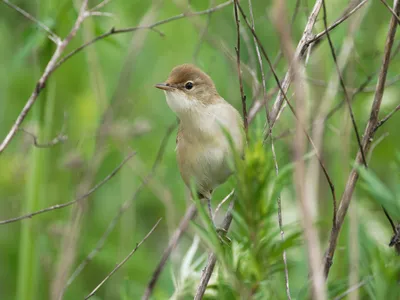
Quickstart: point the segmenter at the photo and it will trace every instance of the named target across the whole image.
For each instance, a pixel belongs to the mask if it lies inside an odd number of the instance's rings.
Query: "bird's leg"
[[[227,241],[230,241],[230,239],[226,237],[226,235],[227,231],[223,228],[219,227],[217,227],[215,223],[211,205],[211,197],[207,197],[207,203],[209,215],[212,222],[214,228],[216,232],[218,237],[222,243],[226,243],[226,240],[225,242],[224,238],[229,240]]]
[[[215,224],[213,215],[212,211],[211,202],[211,197],[207,197],[207,202],[208,210],[210,218],[215,230],[217,230],[217,228]]]

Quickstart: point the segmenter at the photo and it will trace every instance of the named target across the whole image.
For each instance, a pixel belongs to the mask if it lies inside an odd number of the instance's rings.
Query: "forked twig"
[[[154,231],[162,219],[160,218],[157,222],[144,238],[138,243],[136,245],[132,251],[108,274],[96,287],[90,294],[85,297],[85,300],[91,298],[104,283],[120,268],[122,267],[122,265],[126,263],[129,259],[137,250],[147,239]]]
[[[87,16],[86,12],[88,0],[83,0],[79,13],[74,25],[65,39],[57,43],[57,47],[50,60],[46,66],[45,70],[41,76],[29,98],[10,130],[0,145],[0,156],[11,141],[20,127],[20,126],[36,101],[40,93],[45,87],[47,81],[49,77],[55,69],[58,60],[67,46],[76,34],[81,25]]]

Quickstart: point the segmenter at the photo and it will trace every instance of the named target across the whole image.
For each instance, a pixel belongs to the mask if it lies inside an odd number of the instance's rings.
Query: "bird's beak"
[[[169,91],[173,89],[173,87],[172,87],[167,83],[158,83],[160,84],[156,84],[155,87],[159,89],[166,90],[164,91]]]

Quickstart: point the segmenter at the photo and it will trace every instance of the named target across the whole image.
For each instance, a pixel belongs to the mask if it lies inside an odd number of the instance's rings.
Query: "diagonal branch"
[[[127,200],[121,205],[119,210],[112,220],[103,234],[97,243],[95,248],[90,252],[86,258],[82,261],[69,278],[62,290],[61,296],[63,296],[66,290],[72,283],[75,279],[92,259],[101,251],[109,235],[111,234],[118,222],[121,217],[130,206],[134,200],[135,200],[146,185],[149,180],[153,177],[157,168],[161,162],[165,151],[168,140],[173,131],[177,127],[175,122],[170,126],[168,127],[159,147],[155,160],[151,169],[143,180],[141,184],[136,190],[131,198]]]
[[[74,200],[71,201],[66,203],[60,204],[55,205],[41,210],[24,215],[10,219],[0,221],[0,225],[11,223],[32,217],[46,212],[64,208],[74,204],[88,197],[92,194],[107,182],[118,173],[118,172],[128,160],[136,154],[136,152],[132,152],[123,160],[117,168],[116,168],[102,180],[98,183],[91,189],[83,195]]]
[[[74,36],[75,36],[79,28],[87,16],[86,12],[88,0],[84,0],[80,9],[78,17],[74,25],[71,30],[67,36],[64,40],[57,44],[57,47],[46,67],[45,70],[37,83],[35,88],[16,120],[11,129],[3,141],[0,145],[0,155],[12,140],[19,128],[29,112],[36,101],[40,93],[45,87],[45,85],[49,77],[53,72],[55,68],[57,61],[61,56],[66,47]]]
[[[394,109],[386,116],[377,123],[375,128],[374,131],[375,131],[389,120],[396,112],[400,110],[400,104]]]
[[[384,5],[392,14],[394,18],[396,18],[397,21],[400,26],[400,17],[396,13],[388,4],[385,0],[380,0]]]
[[[5,4],[12,8],[21,14],[26,18],[39,26],[40,28],[48,33],[48,38],[58,46],[61,42],[61,38],[56,34],[47,26],[43,23],[21,8],[12,3],[7,0],[2,0]]]
[[[103,279],[89,295],[85,297],[85,300],[91,298],[104,283],[120,268],[122,267],[122,265],[126,263],[129,259],[138,249],[147,239],[154,231],[162,219],[160,218],[150,231],[148,233],[135,247],[116,267]]]
[[[126,33],[133,32],[139,30],[152,30],[158,32],[162,37],[164,34],[157,30],[155,28],[161,25],[174,21],[188,17],[200,16],[201,15],[209,14],[224,8],[232,4],[234,0],[230,0],[211,8],[202,11],[182,13],[178,15],[165,19],[149,25],[138,26],[119,29],[112,28],[107,32],[96,37],[90,41],[84,44],[72,51],[66,55],[59,61],[55,67],[56,70],[59,67],[69,59],[87,47],[97,42],[98,41],[106,38],[113,35]]]
[[[248,27],[251,31],[254,37],[255,37],[264,57],[266,60],[271,70],[277,84],[283,96],[283,98],[289,107],[291,111],[297,120],[297,116],[296,112],[294,108],[288,99],[283,87],[279,81],[279,79],[274,69],[271,61],[269,57],[259,39],[256,33],[252,28],[247,19],[240,5],[237,5]],[[336,199],[335,188],[332,180],[323,162],[313,141],[309,135],[303,124],[302,125],[302,130],[306,136],[315,152],[315,154],[318,160],[324,174],[327,180],[332,194],[332,198],[334,210],[333,215],[333,220],[337,219],[336,218],[336,203],[337,203]],[[296,51],[293,58],[296,59]],[[267,133],[268,134],[269,130]]]
[[[339,18],[332,24],[316,35],[307,42],[310,44],[315,43],[321,41],[323,37],[324,35],[325,37],[326,33],[331,31],[345,21],[361,8],[364,4],[366,4],[368,0],[363,0],[352,9],[341,17]]]
[[[393,15],[390,22],[384,50],[384,55],[376,89],[375,96],[372,105],[369,119],[363,135],[362,146],[364,153],[368,153],[374,136],[376,126],[379,122],[378,116],[383,96],[387,74],[390,62],[390,55],[393,45],[397,27],[397,20]],[[336,227],[331,230],[328,248],[325,255],[325,275],[328,277],[330,269],[335,252],[340,231],[347,213],[358,178],[357,165],[362,164],[362,156],[360,151],[358,151],[355,161],[355,165],[349,175],[343,195],[339,207],[337,217]],[[398,15],[400,12],[400,1],[395,1],[395,6],[394,10]]]
[[[316,0],[312,11],[309,17],[302,36],[296,48],[295,53],[293,59],[298,60],[304,56],[308,48],[309,44],[308,40],[312,37],[312,31],[322,4],[322,0]],[[271,111],[269,115],[270,122],[270,126],[274,126],[275,123],[279,116],[283,106],[285,102],[285,98],[284,94],[288,91],[293,75],[293,71],[290,66],[289,69],[285,76],[283,81],[281,87]]]
[[[356,135],[357,141],[362,158],[364,166],[367,167],[367,163],[366,159],[365,154],[361,145],[361,139],[359,133],[359,132],[355,119],[351,104],[351,101],[347,91],[341,71],[337,61],[337,59],[333,43],[332,42],[327,26],[327,12],[325,2],[325,0],[323,0],[323,20],[326,33],[331,52],[334,62],[338,75],[340,84],[342,87],[344,94],[349,110],[349,112],[353,127]]]

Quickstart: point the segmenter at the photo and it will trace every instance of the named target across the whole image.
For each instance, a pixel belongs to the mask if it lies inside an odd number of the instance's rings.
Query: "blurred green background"
[[[20,131],[0,158],[0,219],[6,219],[53,205],[70,201],[83,194],[113,170],[131,150],[138,152],[116,176],[87,199],[70,207],[40,215],[31,219],[0,226],[0,299],[55,299],[74,270],[96,245],[123,203],[130,200],[150,170],[167,129],[177,122],[166,103],[163,94],[152,86],[165,80],[173,66],[184,63],[195,63],[212,77],[220,94],[241,111],[240,93],[235,59],[236,29],[232,4],[210,14],[188,17],[155,27],[163,34],[147,29],[111,36],[87,48],[64,63],[50,78],[22,127],[37,136],[40,142],[48,141],[57,136],[64,124],[68,140],[49,148],[41,149],[34,147],[31,136]],[[135,246],[159,219],[163,218],[157,229],[133,256],[96,294],[97,299],[140,299],[160,256],[189,202],[189,194],[180,178],[175,158],[175,130],[168,139],[162,161],[146,187],[137,194],[100,251],[65,291],[64,299],[83,299]],[[0,8],[0,138],[4,138],[32,92],[55,48],[42,29],[2,2]],[[391,229],[374,197],[357,187],[350,210],[354,224],[343,228],[329,283],[342,283],[347,289],[351,267],[350,239],[356,243],[356,266],[359,271],[355,283],[380,272],[378,267],[399,266],[399,259],[387,245],[391,236]],[[355,16],[360,18],[360,24],[345,22],[330,34],[338,54],[349,36],[355,40],[344,71],[346,85],[356,88],[380,68],[390,15],[380,1],[369,1]],[[112,17],[96,16],[87,19],[66,49],[65,54],[111,28],[120,28],[151,24],[188,11],[201,11],[224,2],[218,0],[166,1],[113,0],[100,11],[112,13]],[[322,150],[322,156],[333,179],[340,199],[357,147],[356,140],[348,118],[348,110],[344,105],[326,124]],[[375,148],[370,161],[370,168],[389,190],[399,185],[399,166],[395,164],[400,145],[400,118],[394,116],[377,133],[376,138],[386,136]],[[328,83],[336,74],[327,41],[314,47],[307,62],[307,107],[311,124],[321,107]],[[42,21],[61,37],[66,36],[76,19],[81,1],[17,0],[12,2]],[[273,1],[252,0],[256,31],[271,58],[275,58],[280,48],[279,36],[273,22]],[[248,107],[263,98],[249,70],[260,80],[260,74],[252,37],[241,21],[243,75]],[[182,257],[194,237],[191,229],[171,258],[156,287],[153,299],[168,299],[174,292],[173,273],[178,273]],[[331,213],[330,193],[324,177],[319,174],[311,184],[317,186],[318,206],[316,221],[324,251],[329,236]],[[292,297],[300,299],[301,290],[307,283],[307,263],[304,248],[300,247],[289,252]],[[388,75],[391,85],[386,88],[380,116],[387,115],[400,101],[400,82],[392,79],[399,75],[400,59],[399,55],[392,60]],[[376,75],[368,85],[367,91],[355,95],[353,109],[361,134],[368,119],[376,82]],[[298,224],[294,188],[291,182],[282,193],[284,224]],[[314,1],[301,0],[292,30],[294,46],[301,36]],[[275,141],[279,166],[284,166],[292,162],[292,134]],[[373,279],[359,290],[362,299],[386,295],[387,283]],[[294,117],[286,108],[274,129],[275,137],[294,127]],[[348,4],[348,0],[327,1],[329,24],[341,15]],[[249,127],[252,140],[259,140],[265,121],[265,112],[262,108]],[[213,202],[214,206],[231,190],[232,181],[217,190]],[[274,279],[278,284],[275,299],[285,299],[283,275]],[[283,79],[288,63],[283,58],[277,65],[278,76]],[[343,100],[343,92],[334,89],[331,108]],[[315,25],[314,34],[323,30],[322,10]],[[287,1],[288,15],[292,17],[297,1]],[[277,86],[272,77],[268,75],[267,90]],[[248,1],[241,1],[248,15]],[[397,33],[394,48],[399,44],[400,37]],[[89,8],[99,3],[89,0]],[[264,72],[269,73],[268,65],[264,62]],[[268,143],[264,151],[271,151]],[[357,26],[353,33],[350,26]]]

